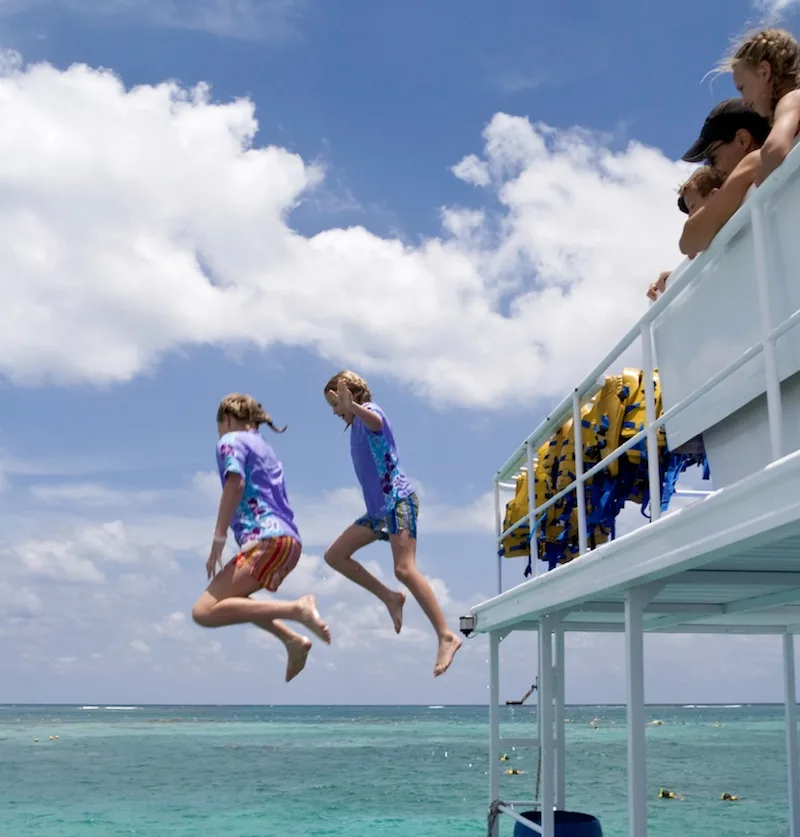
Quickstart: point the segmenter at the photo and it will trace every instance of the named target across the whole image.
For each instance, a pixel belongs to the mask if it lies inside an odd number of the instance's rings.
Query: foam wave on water
[[[428,706],[428,709],[437,710],[442,709],[445,707],[442,705],[430,705],[432,706]]]
[[[135,710],[139,708],[135,706],[105,706],[104,709],[107,710]]]

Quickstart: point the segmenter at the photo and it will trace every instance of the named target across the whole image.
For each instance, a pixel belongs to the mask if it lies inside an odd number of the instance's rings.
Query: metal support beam
[[[555,809],[560,810],[565,810],[566,767],[565,763],[566,747],[565,736],[566,732],[565,721],[565,631],[562,622],[555,627],[555,715],[556,761],[555,792]]]
[[[489,640],[490,684],[489,709],[490,733],[489,760],[490,794],[490,805],[499,798],[499,754],[500,741],[499,718],[499,650],[500,638],[497,633],[489,633]],[[496,820],[491,830],[491,837],[499,837],[499,824]]]
[[[673,613],[647,621],[647,630],[659,629],[673,625],[685,623],[715,615],[731,615],[745,613],[800,602],[800,588],[789,588],[760,596],[747,598],[716,606],[706,606],[715,609],[706,615],[700,612],[693,615],[689,613]]]
[[[800,587],[800,573],[779,571],[772,572],[764,571],[689,570],[669,579],[669,585],[688,585],[706,586],[713,585],[757,587],[762,586],[791,587]]]
[[[660,588],[652,584],[628,590],[625,595],[625,637],[626,659],[627,700],[629,837],[647,837],[646,765],[645,713],[644,692],[644,622],[643,617],[644,609]]]
[[[555,806],[554,767],[555,758],[553,701],[554,697],[553,668],[553,626],[551,617],[546,616],[541,619],[538,636],[539,642],[539,686],[538,697],[541,752],[541,793],[542,833],[543,837],[555,837],[554,806]]]
[[[671,614],[712,615],[724,612],[725,605],[712,603],[680,602],[658,602],[649,604],[645,611],[647,615],[667,615]],[[614,602],[592,601],[583,603],[571,609],[571,613],[623,614],[625,610],[624,602]]]
[[[798,763],[797,704],[796,691],[796,679],[793,634],[786,632],[783,636],[783,646],[787,760],[787,770],[790,822],[789,837],[800,837],[800,767]]]

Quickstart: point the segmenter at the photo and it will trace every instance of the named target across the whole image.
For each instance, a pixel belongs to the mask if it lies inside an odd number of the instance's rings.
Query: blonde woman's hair
[[[358,404],[364,404],[372,401],[372,395],[365,380],[354,372],[347,370],[342,370],[334,375],[326,384],[324,388],[324,393],[331,391],[336,392],[340,382],[344,382],[351,394],[354,402]]]
[[[721,72],[730,72],[738,64],[742,63],[755,69],[765,60],[772,69],[772,93],[771,110],[773,111],[782,95],[792,89],[800,88],[800,45],[790,32],[776,28],[765,28],[748,33],[738,45],[734,46],[716,69]]]
[[[250,395],[238,393],[232,393],[224,397],[221,401],[217,411],[217,423],[221,424],[226,415],[255,428],[265,424],[276,433],[284,433],[287,427],[278,428],[273,422],[270,416],[256,400]]]

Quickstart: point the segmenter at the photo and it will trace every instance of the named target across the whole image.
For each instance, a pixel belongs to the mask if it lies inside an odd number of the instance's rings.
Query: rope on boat
[[[501,812],[498,806],[505,805],[503,801],[498,799],[493,801],[490,805],[488,815],[487,837],[494,837],[494,832],[493,832],[496,821]]]

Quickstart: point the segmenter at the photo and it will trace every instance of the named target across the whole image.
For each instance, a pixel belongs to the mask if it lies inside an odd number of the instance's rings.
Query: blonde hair
[[[217,411],[217,423],[221,424],[226,416],[230,416],[248,426],[258,428],[261,424],[265,424],[276,433],[284,433],[287,427],[279,428],[274,424],[270,416],[256,400],[250,395],[238,393],[232,393],[222,398]]]
[[[732,71],[737,64],[742,63],[752,68],[757,68],[765,60],[772,68],[772,93],[771,110],[774,111],[775,107],[782,96],[791,89],[800,88],[800,45],[790,32],[776,28],[766,28],[748,33],[740,43],[732,49],[719,65],[718,70],[724,72]]]
[[[690,176],[679,188],[678,193],[680,197],[685,197],[686,193],[691,189],[696,190],[701,197],[705,198],[716,188],[721,188],[725,180],[724,176],[715,169],[708,165],[699,167]]]
[[[340,382],[344,382],[351,394],[354,402],[358,404],[364,404],[372,401],[372,395],[368,386],[365,380],[354,372],[347,370],[343,370],[333,375],[324,388],[324,393],[331,391],[336,392]]]

